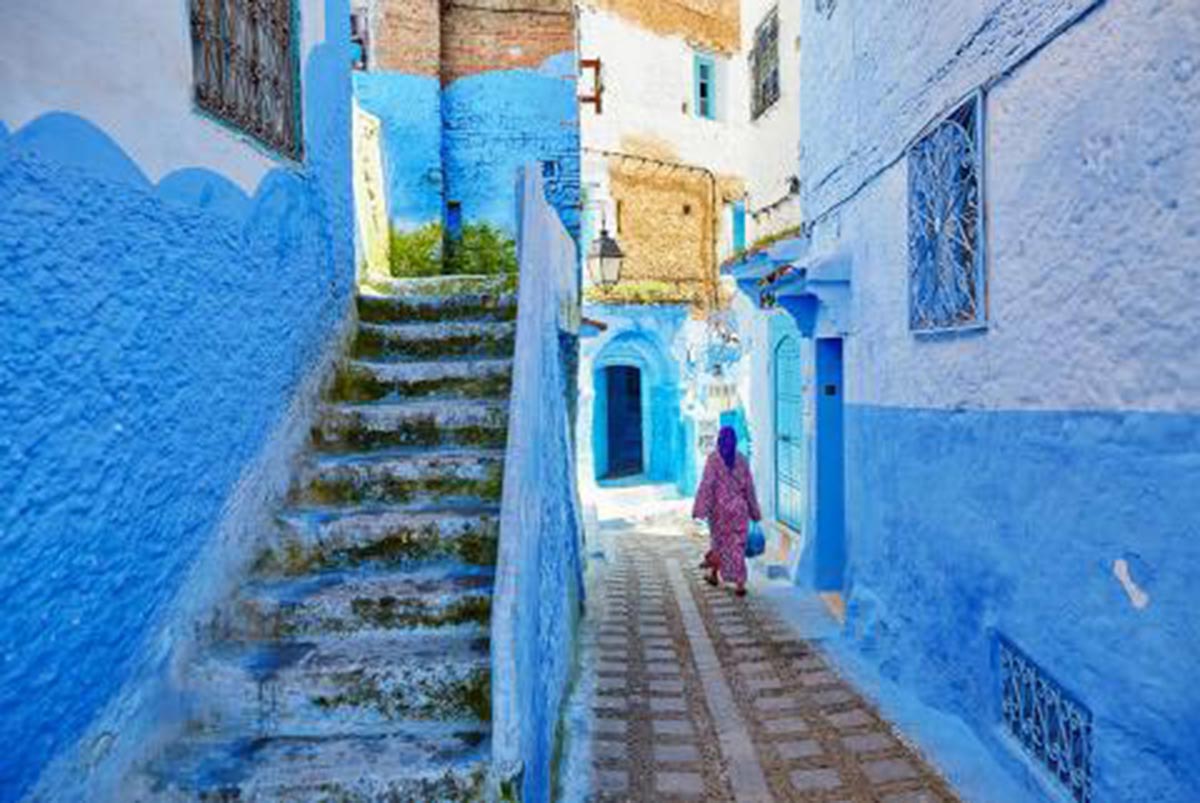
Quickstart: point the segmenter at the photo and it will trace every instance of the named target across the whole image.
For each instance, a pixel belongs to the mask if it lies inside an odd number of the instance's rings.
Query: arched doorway
[[[643,420],[642,373],[637,367],[620,365],[604,367],[604,390],[606,398],[607,461],[607,474],[601,479],[616,479],[639,475],[645,472],[645,445]]]
[[[805,514],[806,460],[803,435],[803,382],[800,345],[794,336],[786,336],[779,341],[774,351],[775,471],[776,518],[779,522],[798,532],[802,531]]]
[[[592,456],[596,481],[635,478],[648,483],[676,482],[682,462],[681,448],[680,395],[677,375],[664,355],[665,350],[652,333],[628,332],[619,335],[603,346],[592,363],[593,387],[589,425],[591,429]]]

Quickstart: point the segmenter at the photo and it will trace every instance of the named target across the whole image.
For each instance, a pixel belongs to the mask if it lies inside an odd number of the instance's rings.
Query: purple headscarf
[[[718,451],[727,467],[732,470],[734,468],[737,452],[737,436],[735,430],[729,426],[725,426],[721,428],[718,439]]]

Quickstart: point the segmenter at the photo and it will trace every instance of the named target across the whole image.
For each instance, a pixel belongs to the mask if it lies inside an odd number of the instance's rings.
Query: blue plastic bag
[[[754,558],[760,556],[765,552],[766,544],[765,534],[761,525],[759,522],[752,522],[749,531],[746,542],[745,555],[746,558]]]

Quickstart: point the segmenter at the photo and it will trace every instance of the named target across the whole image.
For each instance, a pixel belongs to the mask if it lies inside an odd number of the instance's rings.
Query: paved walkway
[[[595,674],[591,794],[603,801],[871,801],[885,803],[927,803],[958,800],[951,790],[914,751],[901,742],[869,703],[835,674],[816,646],[797,637],[752,596],[738,600],[729,589],[707,587],[698,566],[704,542],[684,534],[686,523],[678,509],[672,515],[605,522],[609,564],[599,578],[585,635]]]

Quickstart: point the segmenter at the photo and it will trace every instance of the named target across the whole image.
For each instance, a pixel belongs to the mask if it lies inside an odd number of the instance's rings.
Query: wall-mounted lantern
[[[594,242],[588,256],[588,262],[590,275],[594,283],[604,288],[611,288],[619,282],[625,255],[617,241],[609,235],[607,228],[603,227],[598,238]]]

